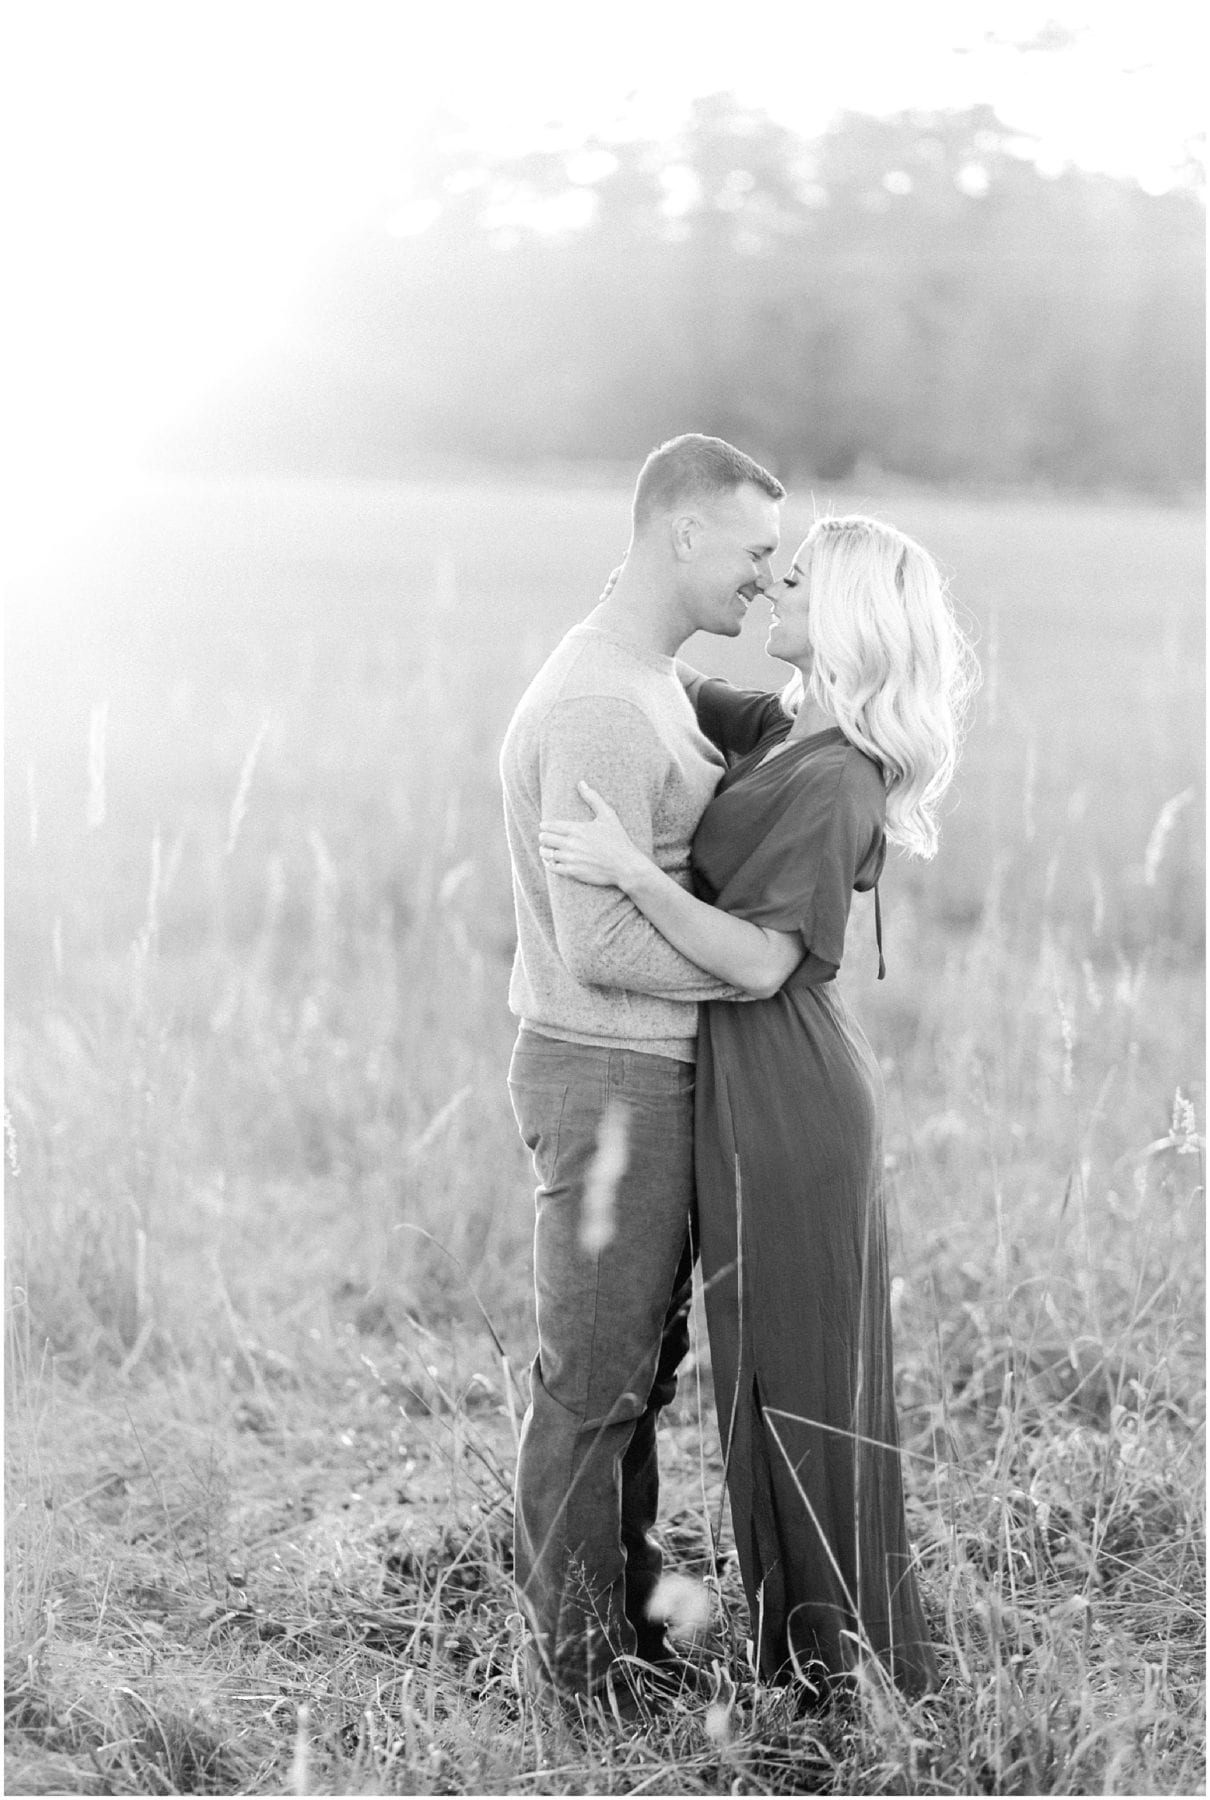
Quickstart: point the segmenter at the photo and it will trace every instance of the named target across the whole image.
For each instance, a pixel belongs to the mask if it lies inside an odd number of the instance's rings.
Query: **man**
[[[722,758],[701,733],[676,672],[675,652],[695,630],[737,636],[750,600],[769,585],[785,488],[767,471],[722,440],[689,433],[650,454],[635,485],[632,538],[617,582],[592,612],[560,642],[523,696],[504,740],[501,763],[518,932],[509,1003],[522,1022],[509,1077],[514,1110],[537,1172],[535,1259],[538,1347],[518,1459],[515,1537],[516,1581],[533,1630],[539,1674],[565,1692],[591,1695],[616,1688],[610,1672],[620,1656],[664,1666],[674,1661],[661,1625],[647,1615],[662,1563],[651,1533],[658,1502],[656,1416],[676,1391],[675,1371],[687,1348],[691,1269],[688,1229],[693,1200],[693,1072],[698,1002],[751,997],[725,986],[671,949],[622,893],[549,875],[539,855],[539,821],[586,815],[576,784],[584,779],[614,806],[631,836],[674,878],[688,886],[690,838],[722,772]]]

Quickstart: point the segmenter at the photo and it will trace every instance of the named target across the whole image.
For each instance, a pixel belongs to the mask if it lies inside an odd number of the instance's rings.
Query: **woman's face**
[[[766,643],[767,654],[802,669],[809,665],[812,654],[809,632],[810,546],[807,539],[800,547],[789,570],[766,592],[774,613]]]

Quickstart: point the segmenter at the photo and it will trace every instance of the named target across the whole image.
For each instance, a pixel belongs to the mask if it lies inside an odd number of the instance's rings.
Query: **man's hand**
[[[585,782],[579,781],[576,787],[594,815],[591,821],[542,821],[539,834],[540,853],[547,868],[556,874],[597,886],[615,886],[625,891],[652,861],[634,844],[611,806]]]

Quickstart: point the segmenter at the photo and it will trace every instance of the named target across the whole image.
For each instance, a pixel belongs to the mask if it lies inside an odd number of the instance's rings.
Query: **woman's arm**
[[[583,781],[577,788],[594,814],[592,821],[543,821],[540,831],[541,854],[555,874],[600,886],[618,886],[680,954],[715,976],[763,1000],[776,993],[803,958],[806,949],[798,933],[778,931],[741,920],[693,897],[633,844],[611,807]]]
[[[678,677],[685,689],[690,702],[696,704],[698,691],[706,678],[701,672],[678,657],[675,662],[675,669]]]

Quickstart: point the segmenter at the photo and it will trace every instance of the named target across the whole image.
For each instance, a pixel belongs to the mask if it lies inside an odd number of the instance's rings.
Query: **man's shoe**
[[[707,1666],[703,1646],[696,1647],[696,1654],[688,1657],[679,1653],[662,1632],[657,1639],[640,1640],[637,1656],[649,1675],[656,1677],[661,1688],[679,1698],[710,1700],[717,1696],[718,1681],[711,1667]]]
[[[677,1704],[684,1705],[691,1696],[690,1688],[681,1681],[679,1671],[651,1666],[631,1657],[620,1657],[610,1667],[603,1682],[588,1695],[578,1695],[565,1701],[565,1711],[572,1707],[583,1722],[620,1726],[631,1731],[652,1727],[661,1714]]]
[[[611,1665],[602,1681],[590,1691],[555,1683],[536,1646],[531,1642],[514,1662],[516,1689],[548,1715],[580,1727],[620,1725],[629,1728],[648,1726],[668,1697],[654,1683],[649,1687],[644,1678],[657,1672],[625,1657]]]
[[[632,1729],[651,1725],[664,1709],[702,1704],[715,1697],[718,1684],[709,1672],[667,1650],[656,1663],[633,1656],[620,1656],[609,1666],[604,1678],[589,1693],[553,1683],[535,1644],[530,1643],[514,1662],[517,1690],[572,1723],[618,1725]]]
[[[607,1677],[607,1684],[616,1694],[628,1689],[640,1708],[654,1714],[670,1706],[687,1706],[714,1698],[715,1684],[710,1674],[685,1659],[669,1654],[656,1663],[633,1657],[621,1657],[612,1665]]]
[[[647,1668],[646,1678],[657,1690],[682,1703],[707,1702],[716,1697],[719,1684],[712,1671],[691,1660],[676,1656],[670,1656]]]

